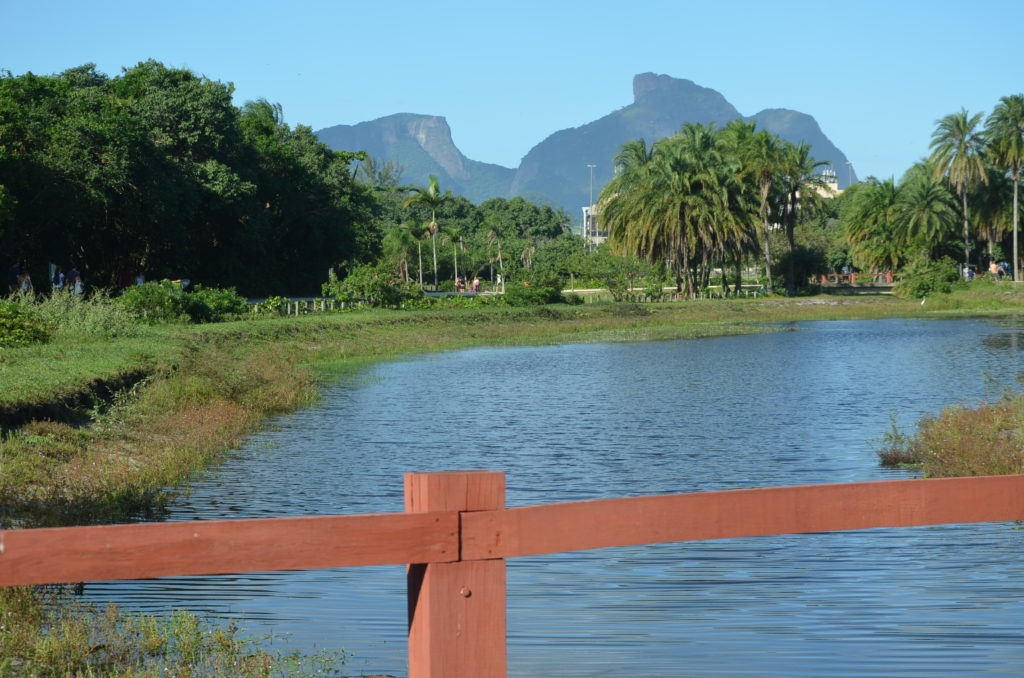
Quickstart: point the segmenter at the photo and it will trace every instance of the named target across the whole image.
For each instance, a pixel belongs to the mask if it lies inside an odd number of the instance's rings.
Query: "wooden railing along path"
[[[890,286],[894,285],[898,276],[894,275],[892,272],[872,273],[862,273],[850,273],[846,274],[834,273],[822,274],[820,277],[820,284],[824,286],[848,284],[851,285],[864,284],[880,286]]]
[[[55,528],[0,531],[0,586],[184,575],[395,564],[406,564],[409,607],[409,678],[500,678],[506,675],[505,558],[578,550],[652,543],[936,524],[1024,520],[1024,476],[909,480],[765,488],[585,501],[505,508],[505,474],[486,471],[405,474],[405,513]]]

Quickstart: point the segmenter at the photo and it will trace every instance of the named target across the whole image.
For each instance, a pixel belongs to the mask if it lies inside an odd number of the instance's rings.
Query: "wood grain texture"
[[[123,525],[0,531],[0,586],[207,574],[452,561],[458,558],[458,516],[454,513],[384,514]]]
[[[506,656],[506,585],[504,560],[490,559],[472,562],[414,564],[408,569],[409,657],[409,678],[503,678],[507,675]],[[459,511],[463,519],[474,511],[503,508],[505,499],[504,473],[477,471],[472,472],[416,473],[405,475],[406,505],[409,512],[448,510]]]
[[[464,514],[462,522],[462,560],[510,557],[652,543],[919,525],[1024,520],[1024,476],[995,476],[989,477],[909,480],[768,488],[561,503]]]

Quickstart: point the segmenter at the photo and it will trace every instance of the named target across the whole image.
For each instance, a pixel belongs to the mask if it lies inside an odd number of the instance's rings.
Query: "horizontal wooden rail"
[[[504,473],[481,471],[406,474],[406,513],[149,524],[0,531],[0,586],[183,575],[408,563],[410,678],[501,678],[505,677],[505,558],[509,557],[651,543],[938,524],[1024,520],[1024,475],[779,487],[574,502],[504,509]]]
[[[0,586],[206,574],[398,564],[458,561],[458,513],[434,512],[213,521],[203,521],[0,531]]]
[[[988,477],[909,480],[763,488],[560,503],[464,514],[462,525],[462,559],[467,560],[510,557],[652,543],[935,524],[1024,520],[1024,476],[994,476]]]

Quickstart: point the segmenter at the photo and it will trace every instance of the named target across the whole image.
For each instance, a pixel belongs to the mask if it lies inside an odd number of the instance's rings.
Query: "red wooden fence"
[[[767,488],[573,502],[505,509],[503,472],[469,471],[405,474],[406,513],[104,526],[0,531],[0,586],[206,574],[389,564],[408,564],[410,678],[500,678],[506,675],[505,557],[650,543],[935,524],[1024,520],[1024,476],[912,480]]]

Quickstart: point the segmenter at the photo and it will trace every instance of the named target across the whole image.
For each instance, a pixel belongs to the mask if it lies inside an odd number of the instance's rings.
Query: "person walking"
[[[22,271],[18,276],[18,291],[23,294],[32,294],[34,291],[30,275],[26,269],[22,266]]]
[[[60,266],[56,266],[54,275],[52,280],[52,284],[53,290],[58,291],[63,291],[65,284],[65,276]]]
[[[76,266],[72,266],[72,268],[68,273],[66,277],[65,284],[70,291],[75,294],[82,294],[83,286],[81,275]]]

